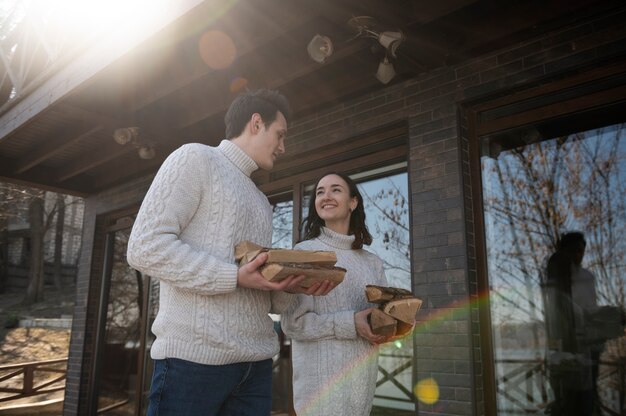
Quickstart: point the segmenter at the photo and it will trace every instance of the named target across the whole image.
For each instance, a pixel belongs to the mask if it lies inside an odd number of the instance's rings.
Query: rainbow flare
[[[454,320],[455,314],[459,313],[459,309],[466,309],[466,314],[474,308],[478,308],[482,304],[488,304],[489,298],[489,291],[478,296],[469,298],[462,301],[457,301],[450,304],[446,307],[433,310],[425,320],[418,321],[413,329],[403,337],[394,341],[396,345],[406,339],[421,333],[427,333],[431,330],[433,326],[443,322]],[[327,385],[316,395],[307,401],[301,410],[302,415],[313,413],[327,400],[331,392],[344,386],[351,380],[351,376],[360,368],[366,365],[373,360],[378,359],[378,348],[373,348],[370,352],[361,356],[355,361],[344,366]],[[428,380],[431,385],[437,385],[436,381],[433,377],[428,377],[423,380]],[[417,384],[411,389],[415,395]],[[435,400],[428,405],[436,404]]]

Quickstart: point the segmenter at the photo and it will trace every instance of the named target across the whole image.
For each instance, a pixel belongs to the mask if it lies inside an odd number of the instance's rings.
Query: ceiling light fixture
[[[137,147],[139,157],[146,160],[154,158],[156,152],[154,148],[154,143],[141,135],[141,129],[138,127],[125,127],[116,129],[113,133],[113,138],[115,142],[121,145],[132,144],[136,149]]]
[[[354,16],[346,23],[355,31],[355,35],[346,42],[359,38],[370,38],[374,39],[384,48],[385,52],[384,58],[380,63],[375,77],[383,84],[387,84],[395,77],[396,73],[394,66],[390,61],[390,57],[397,58],[397,49],[404,40],[404,36],[403,32],[399,30],[391,31],[376,31],[377,21],[373,17],[367,16]],[[307,45],[307,52],[311,59],[319,63],[324,63],[327,58],[333,54],[333,44],[330,38],[320,34],[316,34]]]
[[[376,74],[376,78],[383,84],[387,84],[394,78],[396,74],[395,69],[392,63],[390,63],[386,55],[380,63]]]
[[[331,40],[327,36],[316,34],[309,43],[307,47],[307,51],[310,57],[315,61],[319,63],[323,63],[333,52],[333,45]]]

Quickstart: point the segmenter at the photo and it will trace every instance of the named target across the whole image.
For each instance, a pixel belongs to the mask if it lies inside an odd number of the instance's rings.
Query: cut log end
[[[379,335],[389,336],[390,337],[396,335],[396,329],[398,321],[394,318],[386,314],[378,309],[374,309],[370,315],[368,315],[368,320],[373,333]]]
[[[383,306],[383,312],[405,323],[412,325],[415,323],[417,313],[422,303],[421,299],[414,298],[409,299],[403,299],[386,302]]]

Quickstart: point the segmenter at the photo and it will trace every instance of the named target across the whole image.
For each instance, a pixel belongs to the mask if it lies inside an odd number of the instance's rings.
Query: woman
[[[344,281],[324,297],[299,296],[287,313],[282,315],[282,327],[286,335],[292,339],[294,405],[298,416],[326,415],[359,416],[368,415],[371,410],[377,375],[378,344],[385,341],[385,337],[373,334],[366,319],[372,308],[365,298],[365,288],[366,284],[387,285],[381,258],[363,249],[363,244],[371,244],[372,238],[365,224],[365,214],[362,197],[353,181],[343,174],[332,173],[324,176],[317,182],[310,200],[303,241],[295,245],[296,249],[335,251],[338,260],[336,265],[347,269]]]

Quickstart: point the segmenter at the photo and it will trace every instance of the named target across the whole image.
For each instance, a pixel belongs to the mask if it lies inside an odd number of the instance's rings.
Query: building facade
[[[288,246],[297,240],[308,188],[321,173],[336,170],[353,175],[367,196],[368,213],[377,241],[371,248],[383,257],[393,285],[408,287],[423,303],[412,336],[383,348],[374,414],[467,415],[512,415],[550,411],[559,415],[558,406],[575,391],[583,406],[594,406],[609,415],[624,414],[624,333],[615,311],[624,307],[624,245],[620,236],[626,223],[626,202],[622,177],[626,164],[626,25],[626,6],[604,2],[602,7],[584,7],[571,13],[556,13],[557,19],[493,41],[489,47],[400,79],[379,88],[351,91],[319,106],[304,106],[290,126],[286,155],[271,173],[259,173],[253,177],[274,206],[275,246]],[[150,324],[156,310],[158,285],[125,264],[125,246],[133,219],[154,176],[155,168],[85,196],[84,224],[68,370],[64,414],[95,414],[99,408],[122,414],[143,414],[150,373]],[[551,302],[549,263],[564,233],[580,231],[587,241],[581,265],[572,265],[580,277],[570,277],[566,301]],[[276,410],[289,410],[288,365],[278,357],[275,375]],[[568,348],[566,336],[556,336],[552,327],[564,328],[568,323],[574,325],[573,349]],[[566,304],[571,318],[561,321],[551,315],[551,306]],[[590,285],[586,291],[572,281],[581,278]],[[491,25],[514,24],[510,15]],[[222,136],[197,139],[215,145]],[[532,11],[541,6],[520,1]],[[564,384],[563,380],[581,379],[578,383]],[[323,75],[316,87],[323,89]]]

